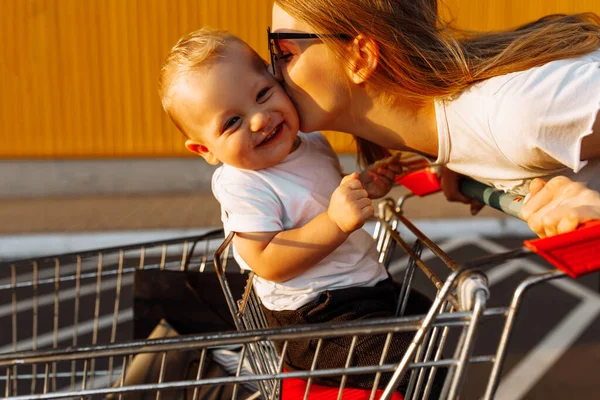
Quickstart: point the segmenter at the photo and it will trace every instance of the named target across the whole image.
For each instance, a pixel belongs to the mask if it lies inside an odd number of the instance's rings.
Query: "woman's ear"
[[[196,141],[188,139],[185,143],[185,147],[191,152],[199,155],[204,158],[206,162],[212,165],[216,165],[220,162],[215,155],[204,145]]]
[[[373,73],[377,67],[380,54],[378,45],[374,40],[358,34],[353,41],[349,53],[349,71],[351,80],[355,83],[358,84],[364,83]]]

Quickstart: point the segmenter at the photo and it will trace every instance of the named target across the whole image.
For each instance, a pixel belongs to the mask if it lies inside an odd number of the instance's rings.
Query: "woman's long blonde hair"
[[[389,101],[400,100],[418,105],[433,97],[450,98],[458,94],[471,85],[489,78],[538,66],[554,60],[575,57],[591,52],[600,46],[600,18],[592,13],[569,15],[551,15],[512,30],[497,32],[471,32],[453,28],[438,16],[438,0],[274,0],[278,5],[290,15],[314,29],[318,33],[341,33],[353,36],[361,34],[376,41],[379,47],[380,55],[378,68],[369,80],[370,88]],[[343,42],[335,37],[322,38],[338,56],[343,57]],[[358,142],[360,154],[362,146],[369,154],[375,152],[364,139]]]

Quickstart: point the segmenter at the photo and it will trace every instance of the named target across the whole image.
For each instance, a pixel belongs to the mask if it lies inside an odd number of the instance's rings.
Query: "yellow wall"
[[[169,49],[181,35],[204,25],[227,29],[247,40],[263,57],[267,57],[266,34],[272,0],[0,0],[0,124],[0,158],[36,158],[178,156],[186,154],[179,134],[162,111],[156,92],[156,79],[160,65]],[[549,13],[591,11],[600,12],[600,0],[446,0],[446,5],[459,26],[480,30],[501,29],[517,25]],[[337,150],[342,151],[352,148],[352,141],[347,135],[331,134],[330,138]]]
[[[532,21],[546,15],[558,13],[565,13],[594,12],[600,14],[600,0],[595,0],[443,0],[444,5],[440,9],[444,16],[450,15],[456,22],[459,27],[475,30],[499,30],[518,26],[524,23]]]
[[[157,94],[156,85],[159,68],[168,51],[183,34],[205,25],[227,29],[243,38],[267,57],[266,28],[270,20],[270,0],[0,0],[0,35],[3,44],[0,48],[0,76],[3,86],[0,97],[0,157],[103,157],[126,156],[177,156],[188,152],[183,149],[181,137],[163,112]]]

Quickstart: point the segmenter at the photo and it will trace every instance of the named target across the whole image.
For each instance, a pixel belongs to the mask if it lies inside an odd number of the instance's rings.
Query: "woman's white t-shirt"
[[[324,136],[318,132],[308,134],[298,133],[302,141],[299,147],[278,165],[257,171],[245,170],[223,165],[214,172],[212,180],[212,191],[221,205],[223,225],[226,232],[268,232],[288,230],[303,226],[328,208],[332,193],[340,184],[342,173],[338,158]],[[277,283],[256,277],[255,288],[265,307],[272,310],[294,310],[316,298],[323,291],[359,286],[372,286],[388,277],[386,269],[378,262],[374,239],[364,230],[360,229],[351,234],[345,242],[320,262],[302,274],[283,283]],[[240,256],[234,249],[234,258],[243,269],[251,269]]]
[[[439,148],[437,163],[444,164],[451,170],[471,177],[496,188],[524,195],[528,192],[528,183],[532,178],[565,175],[574,180],[587,183],[589,187],[600,191],[600,159],[580,161],[582,139],[590,133],[600,106],[600,50],[581,57],[555,61],[531,69],[492,78],[472,86],[455,99],[436,101]]]

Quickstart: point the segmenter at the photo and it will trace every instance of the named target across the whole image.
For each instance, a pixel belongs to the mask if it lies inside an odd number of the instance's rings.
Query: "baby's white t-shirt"
[[[496,188],[524,195],[528,192],[529,181],[534,178],[565,175],[574,180],[587,183],[589,187],[600,191],[600,159],[580,161],[581,143],[583,138],[590,134],[600,105],[600,50],[577,58],[554,61],[535,68],[492,78],[472,86],[453,100],[437,100],[435,104],[438,129],[439,150],[437,163],[444,164],[451,170],[471,177]]]
[[[225,232],[268,232],[288,230],[301,227],[328,208],[331,195],[341,181],[342,172],[338,158],[324,136],[318,132],[307,134],[299,133],[301,145],[278,165],[257,171],[238,169],[224,164],[216,170],[212,179],[212,191],[221,205],[222,219]],[[265,307],[272,310],[294,310],[316,298],[323,291],[359,286],[372,286],[388,277],[385,267],[378,262],[374,239],[364,230],[360,229],[351,234],[345,242],[320,262],[302,274],[283,283],[277,283],[256,277],[255,288]],[[243,269],[251,269],[240,256],[234,249],[234,258]]]

